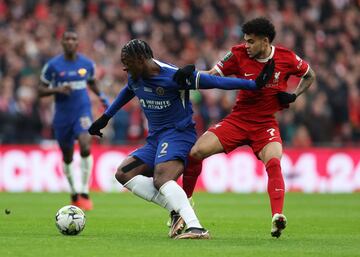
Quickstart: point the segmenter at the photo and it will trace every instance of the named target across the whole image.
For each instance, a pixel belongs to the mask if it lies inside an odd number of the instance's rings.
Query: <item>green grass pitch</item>
[[[0,194],[0,257],[45,256],[53,257],[62,256],[92,257],[99,256],[160,256],[173,257],[218,256],[222,257],[237,256],[277,257],[286,256],[327,256],[360,256],[360,194],[305,194],[291,193],[287,194],[285,212],[288,219],[288,226],[281,238],[275,239],[270,236],[270,214],[267,194],[215,194],[195,193],[196,211],[203,225],[211,231],[212,240],[172,240],[167,237],[168,230],[165,224],[168,217],[167,212],[154,204],[143,201],[128,193],[109,194],[101,193],[92,193],[96,209],[87,213],[87,222],[84,230],[79,236],[63,236],[57,230],[54,223],[54,217],[57,210],[68,203],[69,194],[29,193],[4,193]],[[11,209],[11,214],[5,215],[5,208]]]

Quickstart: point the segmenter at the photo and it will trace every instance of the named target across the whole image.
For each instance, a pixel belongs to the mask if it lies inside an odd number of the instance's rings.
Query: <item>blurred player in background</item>
[[[273,24],[265,18],[256,18],[244,24],[242,28],[244,35],[245,43],[235,46],[207,73],[215,75],[226,76],[232,75],[243,79],[255,79],[269,59],[273,59],[276,63],[273,77],[262,90],[254,91],[239,91],[236,102],[231,113],[220,122],[212,127],[199,138],[193,147],[190,154],[192,158],[200,161],[214,154],[223,152],[228,153],[242,145],[249,145],[257,157],[264,163],[268,177],[268,184],[267,188],[270,200],[272,215],[271,235],[278,238],[286,226],[287,221],[283,211],[285,187],[280,164],[280,160],[282,156],[282,142],[277,121],[274,115],[277,111],[287,107],[312,84],[315,78],[315,74],[308,64],[290,50],[280,47],[271,45],[276,33]],[[294,93],[287,93],[287,80],[292,75],[302,77]],[[200,172],[190,168],[188,172],[188,179],[183,181],[188,184],[191,179],[190,185],[183,185],[191,188],[196,182],[196,177]],[[182,80],[188,78],[184,72]],[[192,71],[187,73],[192,78]],[[196,161],[192,161],[193,165],[196,165]]]
[[[255,90],[265,85],[273,71],[274,63],[270,62],[266,65],[262,74],[254,81],[231,78],[221,78],[206,74],[194,73],[194,66],[190,67],[193,76],[186,81],[186,85],[182,87],[175,82],[178,76],[183,77],[180,73],[187,71],[182,69],[178,74],[178,68],[154,59],[152,50],[146,42],[138,39],[132,39],[121,50],[121,60],[124,66],[124,70],[128,72],[128,82],[111,105],[100,118],[95,121],[89,129],[89,134],[103,136],[100,130],[105,127],[112,116],[136,95],[139,100],[140,105],[148,121],[149,131],[146,144],[129,155],[118,168],[115,176],[117,180],[133,193],[141,198],[155,203],[165,208],[170,212],[174,212],[179,214],[170,230],[169,237],[177,239],[206,239],[210,237],[209,232],[203,228],[188,200],[185,191],[175,182],[183,172],[191,148],[196,140],[195,124],[192,119],[193,110],[189,97],[189,90],[201,88],[206,89],[214,88],[231,89],[237,89],[241,88]],[[185,221],[187,229],[181,234]]]
[[[89,197],[89,178],[92,170],[93,160],[90,149],[91,138],[87,131],[92,122],[91,104],[87,90],[87,85],[101,100],[105,108],[109,107],[109,102],[104,94],[100,92],[95,82],[95,65],[93,61],[78,53],[77,54],[78,40],[78,36],[76,32],[69,30],[63,33],[61,42],[64,53],[53,58],[47,62],[43,68],[41,76],[41,84],[39,88],[39,97],[55,95],[55,113],[53,123],[54,133],[62,152],[63,158],[63,169],[69,183],[71,192],[71,204],[79,207],[85,210],[92,210],[93,204]],[[80,147],[81,163],[81,169],[82,175],[80,192],[77,192],[74,185],[73,172],[73,164],[74,142],[77,138]]]

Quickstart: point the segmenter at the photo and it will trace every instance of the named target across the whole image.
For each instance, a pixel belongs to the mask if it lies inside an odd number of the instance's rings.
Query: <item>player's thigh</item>
[[[86,156],[90,154],[90,149],[91,137],[88,132],[88,129],[91,125],[92,121],[92,117],[90,112],[83,112],[77,119],[74,124],[72,133],[73,132],[74,136],[78,139],[81,153],[82,156]]]
[[[148,165],[138,158],[133,156],[128,156],[121,164],[118,168],[116,172],[115,177],[120,183],[124,185],[134,177],[138,175],[142,175],[149,176],[152,170]]]
[[[154,165],[165,162],[175,160],[181,160],[186,166],[188,159],[188,155],[196,140],[196,131],[192,128],[184,130],[180,130],[173,128],[174,129],[169,129],[165,131],[158,135],[158,142],[157,149],[155,157]]]
[[[80,152],[81,156],[88,156],[90,153],[91,138],[90,134],[86,131],[84,131],[80,133],[77,138],[78,138],[78,140],[80,148]]]
[[[263,161],[264,165],[269,160],[273,158],[277,158],[280,159],[282,155],[282,142],[280,133],[277,122],[273,121],[265,125],[254,125],[249,133],[251,140],[251,146],[256,156]]]
[[[224,152],[224,149],[218,137],[213,132],[209,131],[207,131],[197,140],[195,144],[192,148],[190,154],[193,157],[197,159],[202,159],[200,160],[207,158],[207,157],[217,153]]]
[[[149,137],[147,139],[147,143],[143,146],[142,147],[137,149],[131,153],[129,155],[141,160],[144,163],[153,170],[154,168],[154,162],[156,154],[157,148],[156,139]]]
[[[184,168],[187,164],[188,159],[188,155],[191,149],[195,142],[196,138],[196,131],[192,128],[184,130],[180,130],[173,128],[174,129],[169,129],[159,134],[158,142],[159,142],[155,158],[155,163],[154,181],[155,187],[159,187],[166,182],[170,180],[176,180],[183,172]]]
[[[224,119],[224,120],[208,129],[208,131],[199,138],[191,151],[191,156],[197,159],[203,159],[208,157],[211,155],[222,152],[228,153],[230,152],[239,146],[246,144],[248,142],[247,133],[247,127],[243,124],[237,121],[237,124],[229,119]]]
[[[258,155],[259,157],[265,165],[270,160],[274,158],[281,159],[283,150],[282,148],[282,144],[278,142],[271,142],[264,146],[262,150],[260,151]]]
[[[64,163],[68,163],[72,162],[73,159],[74,145],[75,138],[72,132],[72,126],[70,123],[70,125],[62,127],[54,127],[54,131],[55,137],[57,141],[62,152]]]
[[[184,171],[184,163],[183,161],[179,159],[180,160],[171,160],[166,162],[160,163],[155,166],[154,175],[154,186],[158,189],[160,189],[162,185],[171,180],[172,180],[176,181]]]

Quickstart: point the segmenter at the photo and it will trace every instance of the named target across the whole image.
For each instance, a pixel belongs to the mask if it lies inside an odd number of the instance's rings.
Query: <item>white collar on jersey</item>
[[[272,58],[274,56],[275,48],[274,46],[271,46],[271,52],[269,56],[265,58],[260,59],[256,58],[257,61],[263,63],[269,62],[267,61]]]

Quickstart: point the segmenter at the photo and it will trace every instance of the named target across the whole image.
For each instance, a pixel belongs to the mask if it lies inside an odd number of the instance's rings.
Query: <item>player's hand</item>
[[[194,78],[193,74],[195,70],[195,66],[194,64],[190,64],[180,68],[179,68],[173,76],[173,80],[178,84],[183,87],[186,88],[190,87],[194,82]]]
[[[277,92],[277,97],[279,102],[284,108],[288,108],[290,103],[294,102],[296,100],[297,96],[296,94],[292,93],[283,92],[279,92],[278,94]]]
[[[259,89],[263,88],[269,81],[273,74],[274,73],[275,63],[273,59],[270,59],[265,65],[260,73],[255,80],[258,89]]]
[[[94,135],[96,135],[102,138],[103,134],[100,130],[104,128],[107,125],[110,118],[104,114],[99,118],[92,124],[88,130],[89,134]]]
[[[70,95],[72,90],[71,86],[68,84],[58,87],[56,87],[57,91],[57,93],[68,95]]]
[[[107,97],[104,93],[101,92],[99,95],[100,100],[105,110],[110,106],[110,103]]]

